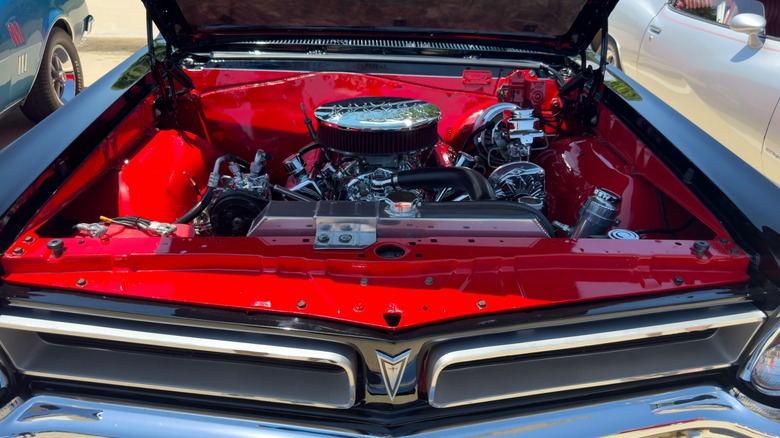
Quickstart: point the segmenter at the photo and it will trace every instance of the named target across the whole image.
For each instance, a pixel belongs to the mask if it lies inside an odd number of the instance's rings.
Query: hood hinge
[[[159,91],[159,95],[155,103],[155,112],[158,118],[163,119],[168,119],[175,113],[177,96],[181,91],[176,91],[176,81],[180,84],[179,88],[183,88],[185,92],[194,88],[194,84],[189,76],[178,66],[172,61],[172,48],[169,41],[165,41],[165,49],[164,56],[160,56],[159,50],[162,46],[158,44],[154,37],[153,30],[154,23],[152,17],[152,10],[151,6],[147,4],[147,39],[148,53],[151,71],[153,79],[157,86]],[[161,61],[159,57],[163,58]]]
[[[589,80],[590,84],[588,92],[580,102],[580,112],[583,123],[589,126],[595,126],[598,122],[598,109],[593,103],[603,84],[606,72],[608,39],[608,13],[606,9],[602,9],[600,17],[602,23],[601,28],[601,38],[599,68],[593,71],[587,65],[586,48],[583,48],[581,56],[581,64],[583,67],[583,72],[590,72],[590,76]]]
[[[168,77],[165,66],[168,61],[168,55],[170,51],[169,45],[166,41],[166,55],[163,61],[158,60],[155,48],[155,42],[153,34],[153,22],[150,10],[147,8],[147,37],[148,53],[151,71],[153,79],[157,86],[159,91],[159,95],[155,103],[155,113],[159,118],[168,119],[174,112],[174,100],[173,85],[170,81],[166,84],[166,77]]]

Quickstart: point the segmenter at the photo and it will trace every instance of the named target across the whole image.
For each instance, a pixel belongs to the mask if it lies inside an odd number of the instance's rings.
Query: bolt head
[[[674,284],[678,285],[682,285],[684,282],[684,278],[681,276],[676,276],[673,280]]]
[[[327,243],[330,239],[330,237],[326,234],[322,234],[317,237],[318,242],[323,243]]]
[[[361,279],[359,284],[362,286],[368,286],[369,282],[368,278],[364,278],[366,277],[362,278]]]
[[[307,304],[305,300],[300,300],[297,304],[297,308],[300,309],[305,309],[307,306]]]
[[[57,251],[63,249],[64,247],[64,242],[60,239],[53,239],[47,242],[47,248],[53,251]]]
[[[424,285],[430,286],[434,284],[434,279],[431,277],[427,277],[424,282],[426,284]]]
[[[76,281],[76,285],[80,287],[82,287],[86,285],[87,283],[86,279],[82,278],[80,278]]]
[[[477,303],[478,308],[482,309],[486,308],[487,304],[485,300],[479,300]]]
[[[27,243],[32,243],[34,239],[33,238],[32,236],[27,236],[26,238],[25,236],[24,242]]]
[[[17,247],[13,249],[13,254],[17,255],[21,255],[23,253],[23,249],[21,247]]]
[[[343,243],[347,243],[351,241],[352,240],[352,236],[349,234],[343,234],[339,236],[339,242]]]
[[[702,254],[708,251],[710,246],[708,242],[704,241],[695,241],[693,245],[693,249],[697,254],[701,253]]]

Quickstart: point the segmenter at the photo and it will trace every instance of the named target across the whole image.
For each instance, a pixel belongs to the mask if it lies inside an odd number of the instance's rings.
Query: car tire
[[[61,107],[83,89],[83,72],[79,56],[76,47],[69,35],[63,29],[53,28],[47,42],[37,76],[30,92],[21,108],[26,117],[35,123],[39,122],[53,112]]]
[[[612,38],[609,38],[608,42],[607,51],[607,62],[611,64],[617,68],[622,70],[618,49],[616,44]]]

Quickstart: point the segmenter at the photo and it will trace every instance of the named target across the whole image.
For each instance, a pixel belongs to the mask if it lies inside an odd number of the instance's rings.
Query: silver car
[[[714,137],[753,167],[759,170],[776,184],[780,184],[780,20],[780,1],[772,0],[635,0],[619,2],[609,19],[608,57],[610,61]]]

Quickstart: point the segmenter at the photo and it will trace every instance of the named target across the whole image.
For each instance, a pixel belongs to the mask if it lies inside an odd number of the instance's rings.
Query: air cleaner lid
[[[366,97],[338,101],[324,105],[316,109],[314,113],[319,122],[330,127],[348,130],[379,131],[388,131],[411,130],[433,124],[439,121],[441,112],[436,106],[420,100],[404,98]]]
[[[359,155],[397,155],[415,152],[435,145],[438,140],[438,122],[441,112],[435,105],[419,100],[394,97],[365,97],[338,101],[321,106],[314,111],[318,122],[318,139],[321,144],[329,148],[343,153]]]

